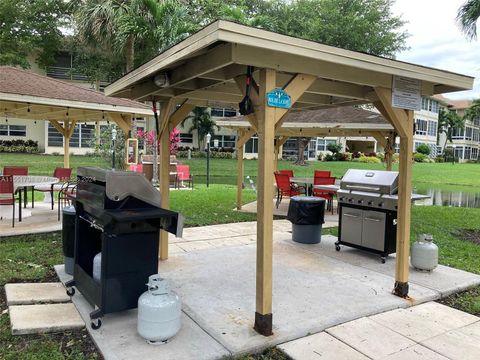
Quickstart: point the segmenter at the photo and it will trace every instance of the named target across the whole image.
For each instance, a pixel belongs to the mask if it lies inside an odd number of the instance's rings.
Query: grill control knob
[[[348,200],[349,202],[353,202],[353,198],[349,198]]]
[[[383,204],[385,203],[381,202],[378,204],[378,207],[383,207]]]
[[[363,204],[364,200],[358,200],[359,205],[360,204]]]
[[[373,203],[372,201],[368,201],[367,203],[370,207],[371,205],[372,207]]]
[[[343,195],[342,197],[339,198],[339,201],[343,201],[344,199]]]

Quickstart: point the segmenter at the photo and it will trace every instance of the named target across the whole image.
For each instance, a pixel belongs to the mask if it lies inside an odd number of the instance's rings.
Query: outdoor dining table
[[[312,189],[314,182],[314,177],[305,177],[293,176],[295,177],[290,177],[290,182],[293,183],[300,184],[304,184],[305,186],[306,191],[306,195],[311,196],[313,191]]]
[[[13,178],[14,188],[14,192],[21,191],[23,188],[24,194],[24,206],[26,209],[27,201],[27,188],[32,188],[36,186],[40,186],[51,185],[58,183],[59,179],[54,177],[46,176],[24,175],[14,175]]]

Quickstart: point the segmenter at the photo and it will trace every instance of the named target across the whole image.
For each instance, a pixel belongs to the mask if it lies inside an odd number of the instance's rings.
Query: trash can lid
[[[310,196],[293,196],[292,198],[291,196],[291,201],[298,202],[307,202],[318,203],[325,202],[325,199],[320,197]]]
[[[68,215],[74,215],[76,214],[75,207],[73,206],[67,206],[63,208],[62,213]]]

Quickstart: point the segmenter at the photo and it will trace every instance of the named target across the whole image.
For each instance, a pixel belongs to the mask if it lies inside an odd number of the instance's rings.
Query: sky
[[[411,35],[406,42],[409,50],[397,54],[397,59],[418,64],[437,68],[475,77],[474,90],[470,91],[445,94],[449,99],[465,99],[480,98],[480,40],[470,41],[462,34],[454,19],[459,8],[466,0],[397,0],[392,8],[394,15],[400,16],[403,20],[408,22],[403,28]],[[478,30],[480,39],[480,24]]]

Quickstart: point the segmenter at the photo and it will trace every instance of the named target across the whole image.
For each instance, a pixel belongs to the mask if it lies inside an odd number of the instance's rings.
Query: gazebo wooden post
[[[390,133],[387,139],[387,145],[385,149],[385,153],[386,169],[388,171],[392,171],[393,159],[394,149],[395,137],[395,133]]]
[[[237,187],[236,206],[237,210],[242,210],[242,196],[243,190],[244,168],[244,161],[243,156],[244,158],[243,144],[240,146],[237,145],[236,153],[237,155]],[[237,133],[237,141],[240,139],[244,132],[240,129]]]
[[[274,152],[275,108],[266,106],[266,93],[276,88],[276,71],[271,69],[260,69],[259,102],[255,112],[258,125],[258,137],[259,141],[258,156],[257,197],[257,249],[256,272],[256,308],[254,330],[265,336],[272,335],[272,271],[273,249],[273,174]]]
[[[409,261],[410,239],[411,209],[412,177],[413,132],[413,111],[395,108],[391,105],[392,91],[386,88],[374,88],[379,100],[374,104],[379,110],[392,124],[400,137],[399,172],[398,202],[397,221],[396,260],[396,268],[395,277],[394,294],[401,297],[407,297],[409,289],[408,278],[409,280]]]
[[[159,188],[161,195],[161,207],[165,209],[169,208],[170,162],[170,139],[169,128],[170,112],[173,105],[173,101],[172,99],[167,102],[160,102],[160,112],[158,128],[160,133],[156,135],[159,137],[159,144],[160,154],[159,159],[160,163],[159,170]],[[160,229],[160,260],[164,260],[168,259],[168,232]]]

